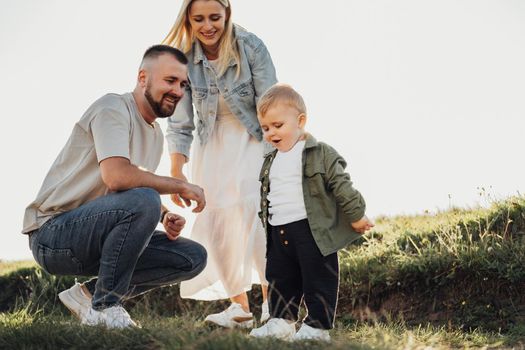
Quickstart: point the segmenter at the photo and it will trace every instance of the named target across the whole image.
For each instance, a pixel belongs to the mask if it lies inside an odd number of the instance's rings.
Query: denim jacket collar
[[[205,56],[204,52],[198,40],[195,40],[193,44],[193,48],[194,58],[193,62],[194,64],[198,64],[199,62],[207,60]]]

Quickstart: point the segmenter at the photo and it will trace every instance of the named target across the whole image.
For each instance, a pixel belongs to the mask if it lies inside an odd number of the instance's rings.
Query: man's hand
[[[196,201],[197,205],[191,212],[197,213],[201,212],[205,207],[206,203],[205,200],[204,192],[202,188],[196,185],[189,183],[185,183],[182,190],[178,193],[177,193],[179,197],[183,200],[187,207],[191,205],[191,201]]]
[[[362,234],[366,231],[374,227],[374,224],[368,219],[366,215],[358,221],[352,223],[351,225],[356,232]]]
[[[186,207],[183,201],[179,195],[178,193],[175,193],[170,196],[173,203],[182,208],[184,208]],[[183,181],[187,182],[187,179],[182,172],[176,174],[173,174],[172,178],[173,177],[179,179]]]
[[[163,223],[162,223],[165,229],[166,235],[170,240],[176,240],[180,234],[185,225],[186,221],[183,217],[174,213],[169,212],[164,215]]]
[[[136,166],[131,164],[127,158],[119,157],[109,157],[100,162],[101,177],[103,181],[110,191],[124,191],[132,188],[143,187],[148,187],[154,189],[161,194],[176,194],[180,205],[184,207],[183,202],[187,206],[191,206],[191,201],[196,201],[197,205],[192,212],[201,212],[205,206],[204,190],[198,186],[188,183],[182,174],[182,171],[176,173],[185,179],[178,179],[173,177],[163,176],[159,176],[141,169]]]

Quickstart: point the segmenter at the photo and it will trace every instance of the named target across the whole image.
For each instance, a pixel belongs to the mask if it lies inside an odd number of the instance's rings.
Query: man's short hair
[[[263,117],[270,108],[280,103],[296,109],[300,113],[307,114],[306,106],[303,99],[300,94],[289,85],[280,83],[277,83],[268,89],[261,97],[258,102],[257,107],[257,112],[260,117]]]
[[[188,60],[185,54],[181,51],[171,46],[166,45],[162,45],[154,45],[147,49],[143,56],[142,62],[148,59],[155,59],[164,54],[169,54],[173,56],[178,61],[186,66],[188,64]]]

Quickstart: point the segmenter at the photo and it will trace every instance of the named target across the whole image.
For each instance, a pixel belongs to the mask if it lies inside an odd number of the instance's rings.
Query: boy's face
[[[282,152],[286,152],[290,150],[304,134],[304,128],[306,121],[306,114],[297,112],[297,109],[282,103],[278,103],[275,105],[270,107],[264,115],[259,117],[259,122],[260,122],[265,140]]]

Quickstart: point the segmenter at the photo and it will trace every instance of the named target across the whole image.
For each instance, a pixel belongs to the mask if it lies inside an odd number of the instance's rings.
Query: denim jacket
[[[246,128],[248,132],[259,140],[262,140],[262,132],[257,118],[256,105],[259,98],[266,90],[277,82],[274,65],[265,45],[258,37],[235,24],[234,32],[240,55],[240,75],[236,79],[237,65],[233,59],[226,71],[216,79],[212,68],[198,40],[194,42],[192,50],[188,54],[188,77],[190,83],[183,97],[179,102],[173,115],[169,118],[166,136],[170,153],[182,153],[189,159],[190,147],[193,138],[192,133],[195,127],[193,106],[197,113],[197,132],[199,139],[202,144],[206,143],[214,127],[219,96],[221,94],[232,112]]]
[[[353,186],[349,174],[345,172],[346,162],[334,149],[325,143],[319,142],[308,133],[302,156],[303,174],[302,180],[304,201],[308,221],[314,239],[321,253],[326,256],[340,250],[361,236],[350,225],[364,216],[366,207],[363,197]],[[269,212],[268,207],[269,203],[267,198],[271,185],[269,178],[270,169],[277,151],[276,150],[267,154],[260,173],[261,191],[261,210],[258,214],[268,235],[268,218]]]

